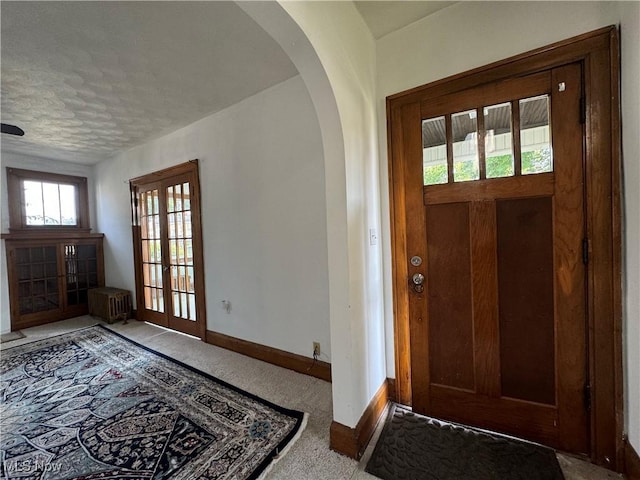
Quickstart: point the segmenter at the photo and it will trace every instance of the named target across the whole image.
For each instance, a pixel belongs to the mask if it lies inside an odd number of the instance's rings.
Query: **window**
[[[553,159],[549,120],[550,112],[550,96],[545,94],[493,105],[484,105],[477,108],[430,118],[422,119],[423,175],[423,186],[433,185],[553,172]]]
[[[11,168],[7,170],[7,179],[10,225],[11,231],[44,230],[60,230],[89,231],[87,178]]]

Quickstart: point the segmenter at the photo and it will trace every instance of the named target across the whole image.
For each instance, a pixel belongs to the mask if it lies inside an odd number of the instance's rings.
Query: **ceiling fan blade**
[[[25,132],[20,128],[16,126],[8,124],[2,123],[1,124],[1,132],[14,135],[23,136]]]

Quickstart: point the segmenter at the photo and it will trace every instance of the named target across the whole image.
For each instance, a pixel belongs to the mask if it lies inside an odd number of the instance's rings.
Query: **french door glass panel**
[[[169,245],[169,262],[170,284],[174,316],[182,319],[196,321],[196,309],[194,279],[193,244],[190,205],[190,195],[189,182],[173,185],[166,188],[168,237]]]
[[[168,312],[175,318],[192,321],[196,321],[196,298],[194,278],[193,237],[191,210],[190,186],[189,182],[180,182],[159,188],[145,189],[139,194],[142,254],[143,285],[145,308],[160,313]],[[162,221],[162,217],[166,217],[166,222]]]
[[[160,231],[159,190],[155,189],[141,192],[140,197],[141,212],[140,216],[141,232],[143,279],[143,285],[145,308],[162,313],[164,313],[163,274],[161,233]]]

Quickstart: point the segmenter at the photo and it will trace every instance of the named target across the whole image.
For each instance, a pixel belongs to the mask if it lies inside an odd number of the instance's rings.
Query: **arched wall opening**
[[[375,41],[351,2],[282,2],[237,2],[239,6],[276,40],[294,63],[307,87],[318,117],[324,152],[327,228],[330,327],[331,333],[333,409],[334,423],[354,432],[370,402],[386,385],[386,373],[382,260],[381,244],[374,238],[380,230],[380,198],[375,93]]]

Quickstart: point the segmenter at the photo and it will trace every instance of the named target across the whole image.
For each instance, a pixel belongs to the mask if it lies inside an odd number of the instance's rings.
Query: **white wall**
[[[333,356],[332,369],[334,420],[347,426],[354,427],[372,398],[386,378],[382,285],[382,264],[380,234],[380,201],[375,102],[375,41],[352,2],[281,2],[282,6],[298,24],[313,46],[331,84],[339,113],[344,143],[344,166],[334,169],[329,158],[325,158],[328,188],[346,190],[345,202],[335,205],[338,210],[328,212],[330,227],[346,213],[346,245],[339,246],[346,255],[346,266],[331,264],[329,270],[348,267],[338,272],[348,283],[347,304],[332,310],[331,335]],[[371,245],[369,234],[371,229],[375,230],[378,239],[376,245]]]
[[[29,156],[15,153],[2,152],[1,165],[1,186],[0,190],[1,200],[1,230],[3,234],[9,232],[9,212],[8,207],[6,167],[11,167],[30,170],[86,177],[88,189],[90,222],[91,227],[95,227],[95,203],[93,174],[92,167],[80,164]],[[0,332],[4,333],[10,331],[10,312],[8,291],[5,243],[3,239],[0,250]]]
[[[640,207],[640,33],[640,2],[621,2],[619,6],[621,25],[621,81],[622,113],[624,201],[624,276],[624,319],[623,330],[625,337],[625,425],[629,440],[637,452],[640,452]]]
[[[639,2],[459,2],[407,27],[379,39],[377,43],[378,93],[377,97],[381,183],[382,189],[382,212],[388,211],[388,190],[385,97],[395,93],[496,61],[611,24],[620,24],[622,35],[622,106],[623,126],[625,227],[626,253],[624,258],[626,281],[625,301],[626,379],[626,429],[636,450],[640,447],[640,297],[640,262],[638,258],[640,247],[640,217],[638,213],[640,176],[640,155],[638,123],[640,99],[638,88],[640,75],[638,63],[640,40]],[[385,242],[384,259],[387,343],[387,366],[389,375],[394,376],[393,331],[393,316],[391,306],[391,255],[389,242]],[[383,237],[388,238],[390,230],[388,217],[384,216]]]
[[[98,226],[106,235],[105,258],[107,283],[134,290],[134,280],[128,179],[196,158],[200,160],[200,174],[207,313],[207,329],[310,357],[313,341],[320,341],[324,360],[329,361],[331,357],[329,329],[327,239],[323,153],[317,117],[303,81],[297,76],[185,128],[98,164],[96,168],[96,187],[98,202]],[[232,302],[231,314],[224,313],[222,299]]]
[[[296,66],[308,88],[318,115],[323,139],[327,201],[327,225],[332,357],[333,420],[354,428],[371,399],[386,378],[382,288],[381,243],[379,237],[375,245],[370,245],[369,232],[372,228],[380,236],[380,206],[375,111],[375,41],[352,2],[237,2],[263,28],[280,44]]]

